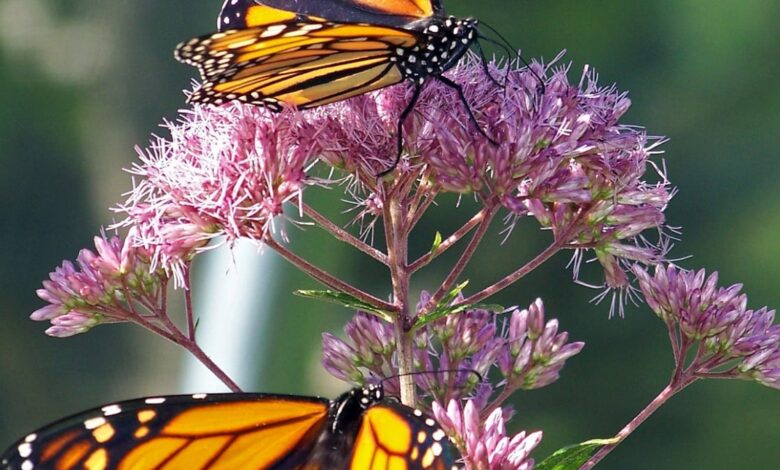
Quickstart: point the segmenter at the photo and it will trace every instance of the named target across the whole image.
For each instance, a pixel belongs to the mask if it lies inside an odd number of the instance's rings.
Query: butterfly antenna
[[[508,57],[517,56],[517,52],[512,52],[506,45],[495,40],[489,37],[485,36],[478,32],[478,38],[486,41],[503,49],[506,53]],[[481,46],[477,41],[477,45],[480,56],[482,57],[483,65],[485,72],[491,79],[494,83],[498,83],[497,82],[488,71],[485,56]],[[507,67],[504,76],[504,85],[498,85],[506,91],[506,87],[508,79],[510,69],[511,68]]]
[[[381,379],[379,383],[381,385],[386,381],[405,376],[428,375],[438,374],[445,373],[454,373],[467,372],[474,375],[478,378],[478,382],[481,383],[485,381],[484,376],[474,369],[441,369],[439,370],[415,371],[402,374],[395,375]]]
[[[488,62],[486,56],[482,47],[479,41],[476,41],[475,44],[479,55],[481,59],[482,67],[485,73],[489,78],[497,87],[506,89],[506,76],[503,85],[495,79],[491,73],[488,66]],[[498,46],[503,48],[508,55],[511,55],[511,53],[504,45],[490,39],[482,35],[478,31],[477,36],[480,39],[486,40]]]
[[[544,81],[540,75],[535,72],[531,66],[522,56],[519,52],[515,54],[518,59],[523,63],[532,75],[536,78],[539,83],[540,87],[540,94],[545,94],[546,88]],[[486,23],[482,22],[485,26],[487,28],[492,32],[505,44],[514,51],[518,51],[501,33],[490,25]]]

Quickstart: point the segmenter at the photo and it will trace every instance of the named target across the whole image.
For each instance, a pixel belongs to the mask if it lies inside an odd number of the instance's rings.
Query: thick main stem
[[[397,346],[398,368],[401,400],[404,405],[411,407],[416,407],[416,393],[415,389],[414,378],[410,373],[414,371],[412,333],[407,330],[404,319],[399,315],[395,322],[395,330]]]
[[[408,256],[408,233],[406,221],[406,209],[398,197],[391,197],[387,203],[385,211],[385,232],[387,243],[388,263],[391,275],[393,288],[393,302],[397,309],[394,325],[397,353],[401,403],[414,408],[416,404],[416,396],[413,377],[409,374],[414,371],[412,332],[410,331],[409,296],[410,277],[407,264]]]

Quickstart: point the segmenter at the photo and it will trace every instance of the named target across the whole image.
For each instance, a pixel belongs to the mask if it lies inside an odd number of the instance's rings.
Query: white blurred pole
[[[245,391],[251,391],[257,381],[263,361],[261,356],[263,339],[274,301],[275,283],[273,273],[278,271],[278,259],[269,249],[260,253],[256,245],[246,241],[239,240],[232,249],[223,246],[208,254],[202,273],[193,289],[195,312],[198,318],[197,339],[202,349]],[[180,388],[183,393],[228,391],[227,387],[191,356],[187,354]]]

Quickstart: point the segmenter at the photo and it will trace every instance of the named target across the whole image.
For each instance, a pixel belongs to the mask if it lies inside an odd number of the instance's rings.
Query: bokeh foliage
[[[193,71],[175,62],[170,54],[177,41],[212,30],[221,1],[4,0],[0,5],[0,241],[0,445],[45,422],[100,403],[147,394],[176,393],[181,352],[132,326],[102,326],[83,336],[62,340],[47,338],[26,316],[41,304],[33,295],[41,280],[62,258],[72,258],[112,216],[107,209],[131,183],[121,169],[133,162],[135,144],[143,145],[163,118],[175,118]],[[694,255],[682,264],[721,271],[722,283],[744,282],[753,307],[780,305],[780,87],[780,40],[775,32],[780,3],[755,0],[707,2],[688,0],[616,1],[445,0],[449,13],[476,16],[504,33],[526,56],[551,58],[565,48],[575,78],[586,63],[600,72],[601,81],[629,91],[634,104],[625,121],[646,126],[649,133],[672,138],[664,147],[669,177],[681,189],[667,212],[671,224],[684,226],[683,237],[671,256]],[[518,396],[515,426],[546,431],[538,458],[565,444],[613,434],[661,389],[669,376],[671,356],[663,327],[646,308],[629,306],[625,319],[607,319],[608,306],[587,303],[596,292],[571,283],[564,253],[494,300],[499,303],[524,305],[541,295],[550,316],[557,316],[574,339],[587,341],[586,349],[565,368],[561,380],[548,388]],[[774,468],[780,434],[780,396],[775,391],[745,382],[700,382],[675,398],[604,462],[602,468]],[[287,295],[296,288],[317,288],[314,282],[285,266],[270,275],[280,279],[271,335],[261,349],[274,351],[273,358],[256,358],[262,373],[256,389],[276,392],[332,394],[315,367],[321,330],[337,331],[349,315],[338,308]],[[314,230],[292,231],[294,249],[378,294],[387,295],[387,274],[370,260],[358,256]],[[542,247],[547,237],[529,227],[519,226],[509,242],[499,248],[499,225],[467,273],[476,287],[498,277]],[[444,233],[456,226],[449,216],[454,200],[444,200],[420,230],[419,253],[432,242],[436,229]],[[419,278],[418,289],[431,288],[443,275],[447,257]],[[340,200],[336,194],[320,194],[317,206],[337,217]]]

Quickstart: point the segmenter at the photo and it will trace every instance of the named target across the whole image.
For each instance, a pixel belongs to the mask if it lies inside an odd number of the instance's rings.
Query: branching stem
[[[313,278],[330,288],[350,295],[365,303],[369,304],[378,309],[388,311],[397,311],[396,307],[339,279],[314,265],[294,253],[271,237],[265,237],[264,242],[273,249],[289,262]]]
[[[452,268],[450,272],[437,290],[430,299],[423,314],[434,308],[448,293],[456,283],[479,246],[491,223],[497,211],[495,208],[486,208],[479,213],[484,215],[477,227],[476,231],[458,260]]]
[[[185,270],[184,274],[185,278],[185,284],[186,288],[184,289],[185,303],[185,313],[187,325],[187,338],[195,343],[196,339],[196,329],[193,301],[191,291],[191,285],[192,287],[190,266],[188,265]]]
[[[692,376],[681,376],[679,381],[672,381],[635,417],[625,426],[620,430],[616,436],[617,440],[615,443],[603,446],[584,464],[580,468],[580,470],[588,470],[594,467],[598,463],[647,419],[673,396],[685,388],[697,379]]]
[[[352,246],[373,258],[381,263],[387,265],[387,255],[354,236],[347,231],[335,224],[327,218],[311,207],[305,204],[302,204],[304,214],[309,217],[325,230],[337,239]]]
[[[483,222],[488,212],[488,208],[484,208],[462,226],[448,237],[444,239],[435,252],[432,250],[420,257],[409,265],[409,271],[413,273],[426,266],[437,257],[452,247],[478,225]]]

